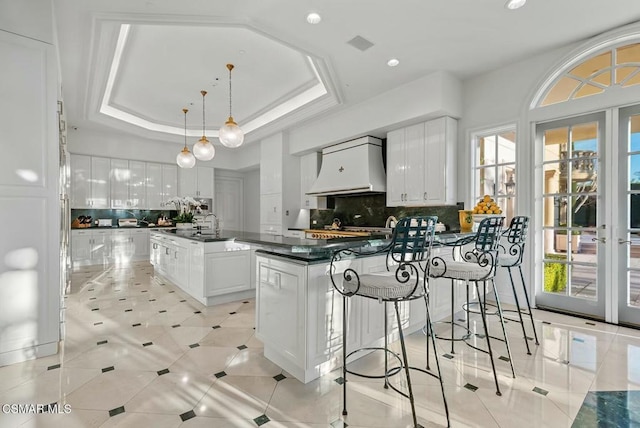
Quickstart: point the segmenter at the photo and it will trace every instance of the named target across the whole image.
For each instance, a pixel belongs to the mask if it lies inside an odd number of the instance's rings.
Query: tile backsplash
[[[344,226],[384,227],[388,216],[394,216],[398,219],[412,215],[437,215],[439,221],[445,224],[448,230],[459,230],[458,210],[463,208],[463,204],[448,206],[418,207],[386,207],[386,194],[379,194],[375,195],[366,195],[343,197],[334,197],[334,209],[320,210],[310,210],[310,218],[311,228],[321,228],[331,225],[334,218],[339,218]]]
[[[158,218],[163,215],[170,219],[177,216],[177,210],[133,210],[111,209],[71,209],[71,219],[72,221],[82,215],[91,217],[93,221],[100,219],[112,219],[115,226],[118,219],[131,218],[136,218],[139,220],[145,220],[152,223],[157,223]]]

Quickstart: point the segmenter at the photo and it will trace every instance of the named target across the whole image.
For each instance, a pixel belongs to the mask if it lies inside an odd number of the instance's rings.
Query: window
[[[474,202],[478,201],[485,195],[492,197],[502,210],[507,225],[515,214],[516,182],[516,134],[515,127],[499,132],[493,132],[477,134],[474,140],[474,188],[473,192]]]
[[[640,42],[606,50],[581,62],[564,72],[547,91],[539,106],[545,106],[602,93],[609,88],[614,86],[627,87],[640,84]]]

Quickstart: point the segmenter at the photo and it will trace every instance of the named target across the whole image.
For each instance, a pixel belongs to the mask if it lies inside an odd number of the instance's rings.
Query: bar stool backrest
[[[512,244],[524,244],[527,236],[528,229],[529,217],[525,216],[516,216],[511,220],[509,228],[506,233],[507,241]]]
[[[434,238],[435,226],[437,222],[437,216],[416,216],[414,217],[407,217],[400,219],[396,225],[393,236],[393,240],[389,250],[389,256],[394,262],[399,263],[422,262],[429,259],[432,245]]]
[[[480,252],[490,252],[497,251],[504,221],[504,217],[487,217],[480,222],[476,236],[475,249]]]

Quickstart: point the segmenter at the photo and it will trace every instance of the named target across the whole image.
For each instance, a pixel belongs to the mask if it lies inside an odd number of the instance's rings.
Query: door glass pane
[[[592,193],[582,192],[582,194],[571,197],[571,213],[570,220],[568,225],[572,227],[595,227],[597,218],[597,195]]]
[[[568,265],[563,261],[566,261],[566,255],[558,254],[545,254],[544,269],[544,292],[549,293],[567,295],[567,271]]]
[[[597,271],[596,266],[589,266],[585,265],[571,264],[569,270],[570,272],[571,296],[591,300],[596,300],[597,296],[596,292],[597,288]]]
[[[628,177],[629,189],[632,191],[640,190],[640,154],[639,154],[629,156],[629,172]]]
[[[566,153],[567,148],[566,147],[569,140],[569,127],[557,128],[559,129],[546,130],[544,133],[544,158],[543,156],[544,162],[558,160],[561,158],[561,153],[565,153],[565,154],[562,158],[566,158]]]
[[[638,233],[630,233],[626,240],[630,241],[629,243],[625,243],[627,247],[627,266],[629,267],[628,274],[628,298],[627,302],[629,306],[640,307],[640,237]],[[625,252],[623,247],[623,253]]]
[[[640,151],[640,116],[632,116],[630,119],[630,131],[631,133],[628,146],[630,152]]]
[[[567,164],[564,162],[561,163],[553,162],[544,165],[544,194],[559,194],[561,188],[566,189],[566,174],[562,174],[566,168]],[[563,190],[562,194],[567,191]]]

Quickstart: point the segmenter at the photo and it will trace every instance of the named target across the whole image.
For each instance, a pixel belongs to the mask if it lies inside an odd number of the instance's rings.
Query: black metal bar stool
[[[437,352],[435,358],[437,373],[420,368],[409,366],[399,308],[399,303],[423,298],[427,306],[426,317],[427,330],[431,332],[430,338],[435,350],[436,344],[427,303],[428,277],[425,270],[428,268],[437,217],[407,217],[399,220],[394,230],[392,241],[387,247],[380,251],[366,253],[352,249],[344,249],[334,252],[331,263],[331,272],[335,272],[336,264],[343,260],[365,254],[387,253],[387,272],[379,274],[360,274],[350,267],[341,274],[330,275],[333,286],[343,297],[343,415],[347,415],[347,374],[385,379],[384,388],[391,388],[410,400],[414,427],[418,427],[410,373],[410,369],[421,371],[439,380],[448,426],[450,426],[449,414]],[[347,353],[345,345],[347,341],[347,299],[354,296],[360,296],[385,303],[384,348],[364,348]],[[370,376],[352,371],[347,368],[347,357],[363,350],[382,350],[385,355],[385,373],[381,376]],[[386,303],[393,303],[395,309],[402,356],[388,349],[388,328],[386,318]],[[407,392],[402,391],[389,382],[389,376],[405,371],[407,383]],[[400,366],[389,369],[388,362],[389,354],[400,362]],[[427,337],[427,350],[429,345]]]
[[[523,319],[523,315],[529,316],[532,327],[535,344],[539,345],[538,339],[527,289],[521,265],[522,265],[527,234],[528,229],[529,217],[525,216],[516,216],[511,220],[509,229],[503,232],[503,236],[506,240],[505,244],[500,244],[500,254],[498,260],[499,266],[507,269],[516,305],[516,311],[506,310],[504,312],[517,312],[519,320],[511,320],[521,324],[523,334],[528,355],[531,355],[527,333]],[[512,268],[517,268],[519,272],[526,305],[526,310],[521,308],[515,283],[512,272]]]
[[[456,280],[464,281],[467,292],[467,304],[463,306],[467,312],[467,330],[469,326],[469,296],[469,282],[474,283],[478,299],[479,314],[482,320],[487,349],[480,348],[466,341],[471,337],[470,333],[462,338],[467,345],[489,355],[495,382],[497,395],[502,395],[499,386],[490,338],[494,338],[505,342],[512,374],[515,379],[515,374],[508,339],[505,328],[502,310],[496,289],[494,280],[498,264],[499,248],[499,240],[501,235],[504,217],[488,217],[481,221],[475,236],[466,237],[453,244],[457,245],[464,244],[473,245],[469,251],[462,250],[462,260],[452,259],[448,260],[440,256],[431,257],[429,268],[429,275],[433,278],[451,278],[451,286],[454,287]],[[483,285],[483,290],[486,290],[486,283],[490,281],[495,294],[497,310],[495,314],[499,317],[502,328],[503,339],[490,336],[487,326],[486,293],[480,294],[480,281]],[[452,318],[452,328],[456,325]],[[453,335],[451,339],[453,348]]]

